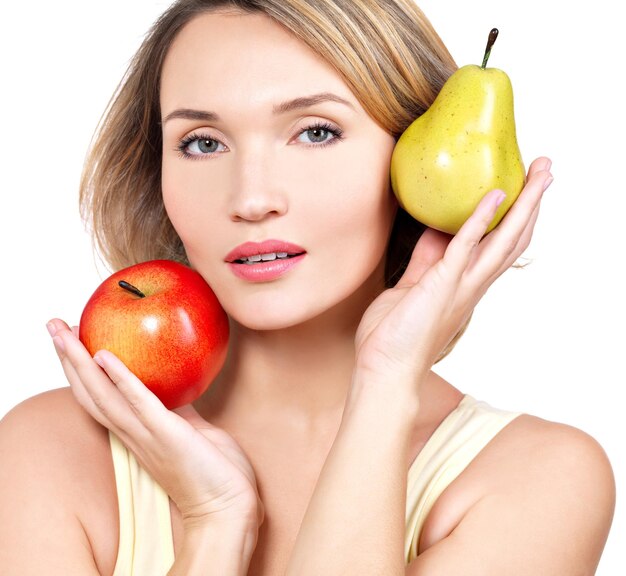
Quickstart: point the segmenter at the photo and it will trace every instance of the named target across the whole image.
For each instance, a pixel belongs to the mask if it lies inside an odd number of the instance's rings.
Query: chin
[[[257,331],[271,331],[284,330],[314,322],[318,323],[318,328],[331,327],[334,321],[345,327],[346,318],[352,319],[357,313],[359,320],[365,309],[371,303],[373,291],[383,289],[382,272],[385,262],[382,258],[361,262],[361,267],[352,268],[348,274],[341,274],[335,270],[325,273],[324,278],[296,274],[298,270],[289,278],[285,278],[275,282],[252,284],[233,283],[232,279],[228,277],[209,278],[209,282],[229,317],[240,326]]]
[[[305,290],[295,298],[284,292],[283,297],[259,298],[249,297],[242,300],[236,297],[221,302],[230,318],[242,326],[251,330],[262,331],[284,330],[308,324],[316,323],[315,330],[323,330],[336,324],[345,328],[346,322],[352,319],[358,323],[365,309],[371,302],[371,290],[367,289],[362,293],[359,287],[345,286],[343,291],[335,284],[330,293],[321,288],[316,291]]]
[[[242,326],[251,330],[262,331],[285,330],[303,324],[321,315],[327,308],[319,308],[307,310],[302,304],[287,305],[255,306],[250,307],[242,305],[239,303],[231,309],[225,304],[225,308],[230,318]]]

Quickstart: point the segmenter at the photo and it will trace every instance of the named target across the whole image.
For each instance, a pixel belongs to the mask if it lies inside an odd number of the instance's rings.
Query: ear
[[[418,283],[424,273],[442,259],[452,236],[431,228],[426,228],[417,242],[406,270],[396,285],[396,287],[402,288],[412,286]]]

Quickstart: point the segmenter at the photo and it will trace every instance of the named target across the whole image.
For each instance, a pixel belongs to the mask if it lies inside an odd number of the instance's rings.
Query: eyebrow
[[[332,93],[326,92],[297,98],[284,102],[273,107],[273,115],[283,114],[295,110],[307,108],[320,103],[330,101],[340,103],[349,107],[355,109],[352,103],[345,99]],[[162,120],[162,125],[170,120],[175,119],[197,120],[211,122],[220,120],[220,117],[214,112],[185,108],[181,108],[173,111]]]

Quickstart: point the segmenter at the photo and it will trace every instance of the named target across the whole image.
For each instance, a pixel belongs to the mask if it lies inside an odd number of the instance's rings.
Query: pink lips
[[[248,242],[237,247],[226,256],[225,260],[235,275],[245,280],[253,282],[263,282],[273,280],[281,276],[302,261],[306,255],[306,251],[300,246],[279,240],[268,240],[260,243]]]

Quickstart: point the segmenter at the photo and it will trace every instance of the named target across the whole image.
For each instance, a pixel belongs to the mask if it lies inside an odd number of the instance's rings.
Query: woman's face
[[[370,118],[334,69],[304,44],[264,14],[212,13],[198,16],[184,27],[168,52],[162,72],[161,103],[163,126],[163,161],[162,188],[166,210],[185,247],[190,263],[211,285],[230,317],[252,329],[278,329],[304,322],[354,298],[368,298],[383,285],[384,254],[397,205],[389,186],[389,165],[395,139]]]

